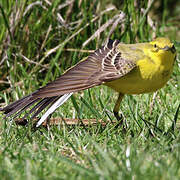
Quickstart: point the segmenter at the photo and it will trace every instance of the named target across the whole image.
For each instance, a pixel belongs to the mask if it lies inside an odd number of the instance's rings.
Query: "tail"
[[[40,113],[47,107],[54,103],[59,98],[58,96],[43,98],[44,99],[36,98],[32,98],[32,94],[18,100],[11,104],[1,109],[0,110],[3,111],[4,111],[5,117],[5,118],[10,117],[13,119],[14,119],[18,116],[22,114],[24,111],[29,110],[22,118],[21,120],[24,121],[27,117],[27,116],[31,115],[31,119],[35,118]]]
[[[68,98],[72,95],[72,93],[59,96],[48,97],[44,98],[33,98],[33,93],[19,100],[18,100],[11,104],[5,107],[0,109],[0,111],[4,111],[5,117],[5,118],[10,117],[13,119],[14,119],[23,113],[24,111],[29,110],[21,119],[22,122],[26,120],[27,116],[31,116],[31,119],[33,119],[37,117],[39,113],[41,113],[44,109],[48,108],[49,109],[47,111],[38,122],[36,126],[38,127],[39,126],[45,121],[48,116],[52,113],[60,106],[65,102],[69,99]],[[49,108],[47,107],[51,107]]]

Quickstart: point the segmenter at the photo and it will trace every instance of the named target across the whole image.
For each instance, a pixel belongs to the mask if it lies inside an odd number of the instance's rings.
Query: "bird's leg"
[[[120,104],[124,96],[124,94],[120,93],[119,94],[119,95],[113,110],[114,115],[118,121],[119,122],[117,126],[122,125],[123,124],[123,120],[122,116],[123,115],[119,116],[119,112]]]

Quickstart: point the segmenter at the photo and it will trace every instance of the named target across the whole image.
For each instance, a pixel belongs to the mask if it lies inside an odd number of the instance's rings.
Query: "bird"
[[[45,109],[47,110],[42,116],[36,124],[38,128],[48,117],[51,114],[69,98],[73,93],[101,85],[107,86],[119,93],[113,111],[114,115],[118,121],[122,121],[122,118],[119,114],[120,105],[125,95],[140,94],[148,93],[156,91],[164,86],[170,78],[176,58],[176,50],[174,45],[169,38],[159,37],[151,41],[145,43],[127,44],[123,43],[118,40],[109,40],[106,44],[93,52],[89,54],[89,56],[80,61],[74,66],[65,71],[60,77],[44,86],[32,93],[0,109],[5,114],[5,118],[10,117],[14,119],[20,116],[25,110],[26,112],[22,119],[25,120],[30,114],[30,119],[34,119]]]

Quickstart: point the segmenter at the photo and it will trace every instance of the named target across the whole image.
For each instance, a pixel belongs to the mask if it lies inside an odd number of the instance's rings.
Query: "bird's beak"
[[[176,51],[174,44],[172,47],[166,46],[163,48],[160,49],[167,51],[171,51],[173,54],[177,52]]]

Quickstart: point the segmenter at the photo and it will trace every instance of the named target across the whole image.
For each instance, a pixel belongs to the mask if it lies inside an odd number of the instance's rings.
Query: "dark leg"
[[[114,115],[119,123],[117,126],[121,126],[123,123],[123,119],[121,114],[119,117],[119,112],[120,104],[124,96],[124,94],[120,93],[119,94],[119,95],[113,110]]]

